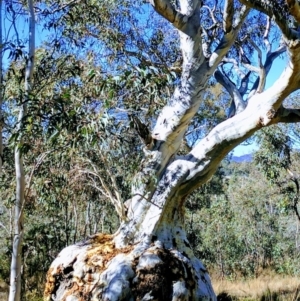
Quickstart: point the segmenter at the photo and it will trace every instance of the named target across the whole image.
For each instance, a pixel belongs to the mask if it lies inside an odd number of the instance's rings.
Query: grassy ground
[[[8,298],[8,292],[9,288],[7,284],[2,281],[1,280],[0,278],[0,301],[6,301]]]
[[[296,277],[271,274],[266,274],[254,279],[229,281],[231,280],[224,280],[212,279],[213,285],[219,301],[236,301],[240,300],[247,301],[300,301],[300,278]]]
[[[227,280],[221,280],[215,277],[212,277],[213,286],[219,301],[300,301],[300,277],[285,276],[271,273],[266,273],[257,278],[245,280],[237,280],[233,281]],[[7,296],[8,286],[0,282],[0,301],[7,301]],[[42,300],[42,297],[38,297],[39,295],[36,291],[26,294],[27,296],[26,300],[34,301],[38,301]]]

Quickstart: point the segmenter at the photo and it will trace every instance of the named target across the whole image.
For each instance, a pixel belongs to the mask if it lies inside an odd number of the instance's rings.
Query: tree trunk
[[[174,8],[169,0],[148,0],[154,9],[178,28],[183,59],[181,80],[172,97],[163,109],[151,134],[146,130],[139,132],[145,144],[145,157],[132,185],[132,198],[126,202],[127,214],[118,231],[114,236],[98,234],[82,242],[66,248],[59,254],[49,269],[45,291],[45,299],[58,301],[101,300],[105,301],[130,300],[216,300],[208,274],[201,262],[194,256],[184,230],[184,205],[187,195],[196,188],[205,183],[212,177],[222,159],[235,147],[262,127],[281,122],[300,121],[300,110],[290,110],[282,107],[283,100],[300,86],[300,41],[291,36],[288,52],[290,61],[282,75],[269,90],[263,91],[265,79],[261,78],[248,103],[244,104],[242,92],[248,89],[239,89],[219,74],[219,78],[232,96],[237,112],[218,125],[185,156],[176,155],[188,126],[204,99],[207,82],[231,47],[241,27],[249,12],[248,6],[241,6],[236,13],[234,9],[235,1],[230,0],[224,1],[223,24],[223,37],[210,55],[204,51],[207,47],[202,39],[200,12],[201,0],[178,0],[180,9]],[[259,76],[264,77],[267,72],[261,72]],[[247,5],[251,1],[244,1]]]
[[[3,129],[3,112],[2,108],[3,102],[3,50],[1,47],[0,54],[0,177],[2,173],[3,159],[3,139],[2,135]],[[1,13],[0,20],[0,44],[3,45],[2,26],[2,15]],[[0,0],[0,11],[2,11],[2,0]]]
[[[15,147],[15,159],[16,181],[16,197],[14,217],[14,233],[12,251],[12,255],[10,277],[10,284],[9,301],[21,301],[21,285],[22,263],[22,248],[24,232],[24,214],[25,192],[25,177],[22,150],[23,139],[21,137]],[[17,129],[19,133],[20,137],[27,111],[26,103],[27,103],[30,97],[34,64],[35,38],[35,24],[33,2],[30,0],[28,1],[29,13],[29,50],[25,76],[25,102],[21,105],[18,118],[18,124]]]
[[[183,213],[182,208],[178,210],[165,210],[166,219],[157,223],[157,228],[151,233],[145,234],[145,238],[137,243],[123,244],[124,234],[124,227],[115,235],[98,234],[81,243],[68,247],[62,251],[52,265],[47,276],[48,280],[45,291],[45,300],[96,300],[216,300],[207,271],[202,264],[194,255],[185,234],[181,213]],[[143,226],[151,225],[150,220],[145,220]],[[173,214],[176,222],[169,220]],[[153,212],[157,208],[152,208]]]
[[[21,285],[22,253],[23,231],[23,223],[24,219],[23,214],[24,199],[25,189],[25,177],[23,165],[23,160],[18,147],[16,147],[15,152],[15,159],[16,181],[16,199],[14,217],[14,233],[12,249],[12,257],[10,275],[10,286],[9,301],[19,301],[21,296]],[[19,117],[23,115],[23,110],[20,110]]]

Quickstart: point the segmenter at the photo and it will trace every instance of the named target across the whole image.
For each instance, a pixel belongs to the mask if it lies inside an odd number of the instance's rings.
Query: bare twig
[[[267,17],[267,23],[263,38],[264,39],[264,43],[266,47],[267,52],[268,54],[271,50],[271,43],[269,41],[269,37],[271,25],[271,18],[269,17]]]
[[[126,220],[124,205],[120,193],[119,193],[115,177],[108,168],[106,171],[111,181],[110,184],[113,188],[113,192],[110,188],[109,185],[106,181],[100,174],[96,165],[90,160],[86,160],[86,164],[91,168],[81,168],[79,167],[75,170],[81,174],[86,174],[88,178],[92,181],[92,184],[88,184],[93,187],[110,200],[110,202],[114,205],[117,212],[121,220]],[[100,149],[99,151],[102,161],[107,162]],[[95,180],[96,177],[100,182],[101,186],[99,186]]]

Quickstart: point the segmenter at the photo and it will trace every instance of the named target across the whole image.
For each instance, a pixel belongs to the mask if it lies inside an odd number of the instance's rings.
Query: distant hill
[[[254,159],[253,158],[252,154],[245,154],[247,155],[237,156],[233,156],[231,159],[231,161],[239,163],[246,162],[250,162]]]

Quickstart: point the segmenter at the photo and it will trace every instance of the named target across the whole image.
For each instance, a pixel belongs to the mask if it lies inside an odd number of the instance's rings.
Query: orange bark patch
[[[106,268],[108,263],[118,254],[128,254],[133,249],[133,245],[122,249],[117,249],[114,244],[112,235],[102,234],[98,234],[89,238],[84,244],[88,248],[83,248],[82,252],[86,252],[79,263],[78,261],[78,257],[75,257],[72,263],[67,267],[60,265],[51,267],[47,274],[47,280],[44,293],[44,297],[46,301],[52,300],[52,295],[55,295],[60,287],[63,287],[63,296],[61,296],[61,301],[65,301],[68,296],[75,296],[79,301],[84,300],[84,296],[88,296],[98,284],[99,276]],[[83,267],[84,273],[79,272],[79,278],[76,270],[76,266]]]
[[[51,300],[50,299],[51,293],[54,291],[55,287],[56,280],[57,280],[55,276],[53,276],[53,274],[54,268],[50,268],[47,273],[46,277],[47,281],[45,287],[44,293],[44,297],[45,301]],[[63,270],[62,267],[58,267],[57,269],[58,273],[56,274],[60,274]]]
[[[86,257],[86,262],[87,266],[90,266],[93,270],[98,272],[105,269],[107,263],[114,258],[117,254],[128,254],[133,248],[133,246],[129,246],[121,249],[117,249],[114,244],[112,235],[102,234],[97,234],[91,238],[91,247],[88,251]]]

